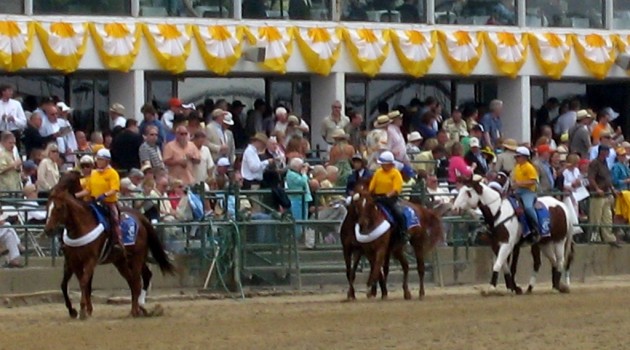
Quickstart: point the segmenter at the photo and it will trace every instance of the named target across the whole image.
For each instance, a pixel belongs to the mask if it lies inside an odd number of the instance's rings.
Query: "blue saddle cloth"
[[[122,212],[120,219],[120,228],[122,236],[123,245],[134,245],[136,240],[139,227],[139,223],[132,216]],[[106,211],[106,209],[96,204],[92,203],[90,206],[94,216],[99,223],[103,225],[106,231],[109,230],[109,225],[108,214]]]
[[[406,222],[402,223],[407,230],[420,225],[420,218],[417,216],[415,211],[410,206],[402,205],[404,221]],[[385,215],[387,220],[391,223],[395,223],[395,217],[386,206],[379,204],[379,208]]]
[[[540,201],[536,201],[534,205],[537,215],[539,225],[538,230],[542,237],[546,237],[550,236],[550,213],[548,208]],[[508,199],[512,206],[515,210],[517,214],[518,218],[521,223],[523,227],[523,236],[527,235],[531,230],[530,226],[524,212],[521,208],[522,208],[522,204],[516,197],[509,196]]]

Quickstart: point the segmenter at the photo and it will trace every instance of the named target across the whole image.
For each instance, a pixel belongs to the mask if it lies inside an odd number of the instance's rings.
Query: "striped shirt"
[[[157,145],[152,146],[145,142],[139,147],[139,154],[140,162],[143,166],[146,162],[150,162],[152,168],[156,169],[157,168],[165,169],[165,165],[162,157],[161,152]]]

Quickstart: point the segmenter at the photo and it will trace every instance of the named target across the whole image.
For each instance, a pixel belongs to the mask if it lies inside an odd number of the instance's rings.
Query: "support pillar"
[[[121,103],[125,108],[125,118],[133,118],[142,121],[142,116],[140,110],[145,101],[145,89],[144,70],[135,70],[128,72],[109,72],[109,97],[110,105],[116,103]]]
[[[315,75],[311,76],[311,141],[311,146],[314,150],[319,144],[320,149],[328,150],[328,145],[323,139],[321,133],[323,119],[331,114],[331,105],[336,100],[340,100],[345,111],[345,77],[344,73],[332,73],[326,77]]]
[[[498,79],[498,99],[503,100],[502,127],[502,132],[504,137],[509,138],[513,138],[519,142],[530,142],[532,133],[531,130],[531,103],[530,76],[519,76],[514,79],[502,78]]]

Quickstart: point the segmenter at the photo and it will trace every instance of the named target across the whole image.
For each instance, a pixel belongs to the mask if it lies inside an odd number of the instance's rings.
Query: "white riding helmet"
[[[393,164],[395,161],[393,153],[389,151],[385,151],[378,157],[377,162],[379,164]]]
[[[103,148],[98,151],[96,155],[96,158],[111,160],[111,154],[109,150]]]
[[[529,157],[531,156],[530,150],[526,147],[521,146],[516,149],[516,154],[519,155]]]

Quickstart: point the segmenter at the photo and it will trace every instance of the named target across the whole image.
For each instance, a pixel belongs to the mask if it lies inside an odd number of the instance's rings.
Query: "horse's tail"
[[[147,241],[149,249],[154,259],[159,266],[163,274],[175,274],[175,266],[171,262],[165,251],[156,231],[150,221],[144,216],[140,216],[139,220],[140,219],[145,228],[147,232]]]
[[[441,219],[439,215],[434,211],[428,208],[420,207],[420,209],[423,215],[422,216],[423,221],[422,224],[426,226],[429,233],[430,240],[430,244],[426,247],[427,251],[432,249],[440,242],[444,239],[443,232],[443,227]]]
[[[569,271],[573,259],[574,253],[574,244],[573,235],[576,228],[578,223],[578,219],[575,212],[573,208],[565,204],[565,212],[567,228],[566,239],[565,237],[564,265],[563,267],[565,271]]]

